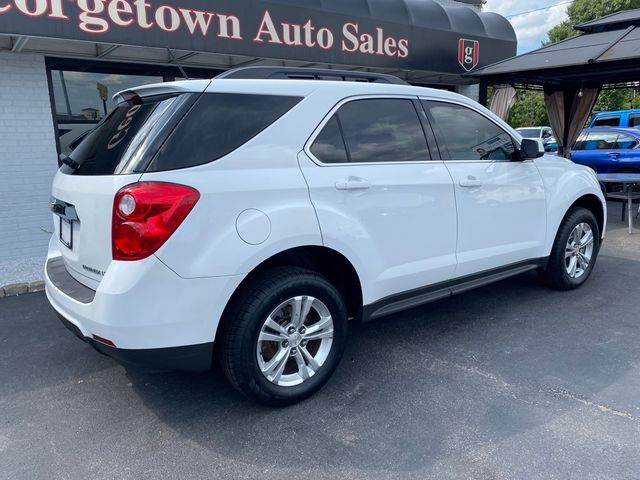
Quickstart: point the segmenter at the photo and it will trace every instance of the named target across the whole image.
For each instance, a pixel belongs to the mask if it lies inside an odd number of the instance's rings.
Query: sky
[[[540,47],[542,42],[548,39],[547,32],[554,26],[567,19],[566,10],[570,3],[566,0],[541,0],[537,1],[525,0],[488,0],[482,10],[495,12],[507,17],[512,24],[518,37],[518,55]]]

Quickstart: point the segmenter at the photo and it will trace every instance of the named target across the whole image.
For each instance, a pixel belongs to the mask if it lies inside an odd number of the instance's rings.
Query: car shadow
[[[633,314],[626,312],[614,319],[603,305],[616,301],[620,312],[638,311],[638,299],[633,294],[640,276],[640,263],[604,256],[586,286],[573,292],[551,292],[531,273],[363,325],[351,325],[349,341],[342,363],[328,384],[314,396],[294,406],[277,409],[260,406],[235,393],[218,369],[206,374],[126,372],[135,392],[155,415],[180,435],[230,461],[241,462],[263,467],[296,468],[302,455],[308,468],[330,469],[345,465],[366,471],[408,472],[424,468],[442,456],[484,444],[503,441],[511,436],[535,428],[584,404],[569,399],[593,399],[633,368],[640,338]],[[605,399],[624,411],[624,396]]]

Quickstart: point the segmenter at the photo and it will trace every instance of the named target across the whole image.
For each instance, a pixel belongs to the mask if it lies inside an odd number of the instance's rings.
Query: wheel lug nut
[[[286,340],[285,340],[282,342],[282,346],[286,348],[287,346],[288,348],[289,342]]]
[[[292,348],[291,352],[291,356],[295,356],[297,354],[297,350],[296,348]]]
[[[301,328],[300,326],[299,332],[300,334],[304,334],[306,331],[306,329],[303,325]]]
[[[288,328],[288,332],[289,334],[293,334],[295,331],[295,327],[292,326]]]
[[[304,340],[301,342],[301,346],[304,347],[306,346],[308,342],[306,341],[308,340]]]

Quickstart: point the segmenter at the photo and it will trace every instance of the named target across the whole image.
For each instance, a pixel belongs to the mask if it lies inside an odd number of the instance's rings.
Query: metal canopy
[[[210,70],[212,78],[222,70],[247,66],[274,66],[297,67],[328,68],[366,72],[376,72],[393,75],[413,84],[432,85],[468,85],[478,81],[455,74],[420,70],[410,70],[391,68],[360,67],[352,65],[306,61],[273,59],[238,55],[232,55],[190,51],[186,50],[118,45],[103,43],[24,36],[19,37],[0,34],[0,50],[17,51],[16,45],[21,46],[20,51],[24,53],[45,54],[52,62],[57,63],[57,59],[76,59],[90,62],[97,61],[108,62],[112,65],[119,65],[176,67],[180,65],[189,71],[194,68],[199,71]]]
[[[479,12],[467,6],[442,5],[432,0],[147,0],[119,0],[118,7],[89,10],[86,3],[60,0],[43,0],[35,3],[18,0],[6,0],[8,6],[0,14],[0,48],[70,58],[87,58],[128,62],[142,62],[228,69],[249,61],[263,64],[300,66],[305,64],[401,72],[404,79],[427,83],[470,84],[474,79],[461,77],[463,73],[514,55],[517,42],[513,28],[505,18],[495,13]],[[477,0],[464,0],[472,5]]]
[[[576,26],[583,34],[494,64],[472,72],[468,76],[481,79],[485,83],[504,83],[549,86],[573,85],[598,87],[604,84],[613,84],[637,81],[640,76],[640,27],[640,9],[621,12]]]

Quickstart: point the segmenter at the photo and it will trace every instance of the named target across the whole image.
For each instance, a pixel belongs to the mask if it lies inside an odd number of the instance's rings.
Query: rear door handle
[[[363,178],[359,177],[350,176],[345,179],[335,183],[335,188],[338,190],[362,190],[367,189],[371,186],[369,181]]]
[[[459,185],[462,187],[470,188],[482,186],[482,182],[478,179],[475,177],[470,176],[465,178],[464,178],[459,181]]]

